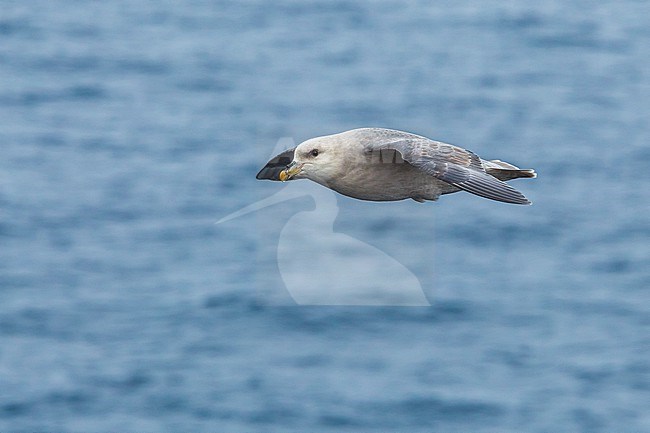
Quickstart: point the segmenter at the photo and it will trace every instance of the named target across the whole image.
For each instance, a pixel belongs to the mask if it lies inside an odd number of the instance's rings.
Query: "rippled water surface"
[[[650,432],[650,299],[650,226],[648,222],[650,145],[650,4],[642,1],[508,2],[268,1],[5,1],[0,9],[0,432],[310,431]],[[530,207],[509,206],[461,193],[443,197],[436,203],[368,203],[337,196],[334,229],[389,254],[417,276],[432,307],[296,307],[283,283],[275,254],[282,230],[295,213],[314,210],[314,201],[302,196],[215,226],[214,221],[285,187],[254,178],[282,137],[300,140],[363,126],[382,126],[410,131],[466,147],[486,158],[498,158],[538,170],[539,179],[514,182],[535,203]],[[339,270],[344,276],[363,265],[364,255],[352,255]],[[303,267],[306,275],[321,262],[315,259]],[[297,258],[311,242],[295,246]]]

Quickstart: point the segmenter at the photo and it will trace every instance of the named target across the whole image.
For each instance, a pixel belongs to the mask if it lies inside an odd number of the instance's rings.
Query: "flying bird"
[[[287,181],[295,179],[308,179],[349,197],[372,201],[392,201],[412,199],[418,202],[434,201],[444,194],[466,191],[485,198],[508,203],[527,205],[531,203],[523,194],[503,181],[519,178],[536,178],[534,169],[521,169],[511,164],[498,160],[486,160],[466,149],[403,131],[379,128],[362,128],[306,140],[293,149],[286,150],[272,159],[261,169],[255,178],[279,181]]]

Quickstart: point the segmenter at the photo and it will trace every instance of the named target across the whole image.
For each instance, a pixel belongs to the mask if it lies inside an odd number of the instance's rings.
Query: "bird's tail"
[[[488,160],[482,160],[482,162],[486,172],[500,180],[504,181],[519,178],[535,178],[537,175],[534,169],[521,169],[511,164],[498,160],[486,161]]]

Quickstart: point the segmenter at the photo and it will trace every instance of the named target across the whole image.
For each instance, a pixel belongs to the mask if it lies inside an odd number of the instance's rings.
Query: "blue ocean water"
[[[335,1],[28,1],[4,0],[0,12],[0,432],[312,431],[650,432],[650,225],[648,221],[650,146],[650,3],[641,1],[547,2],[459,1],[455,2]],[[418,276],[432,307],[292,307],[279,273],[274,250],[281,229],[295,212],[314,208],[309,199],[295,199],[217,226],[215,220],[277,191],[281,185],[254,180],[280,138],[303,139],[364,126],[402,129],[469,148],[485,158],[498,158],[538,170],[539,179],[513,182],[535,203],[530,207],[509,206],[464,194],[445,196],[436,203],[366,203],[339,196],[335,229],[388,252]]]

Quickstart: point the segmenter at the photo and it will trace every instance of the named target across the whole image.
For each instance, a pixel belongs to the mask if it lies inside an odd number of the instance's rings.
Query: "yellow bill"
[[[302,168],[302,164],[299,165],[294,162],[290,163],[287,167],[279,173],[279,180],[284,181],[282,182],[289,180],[301,172]]]

